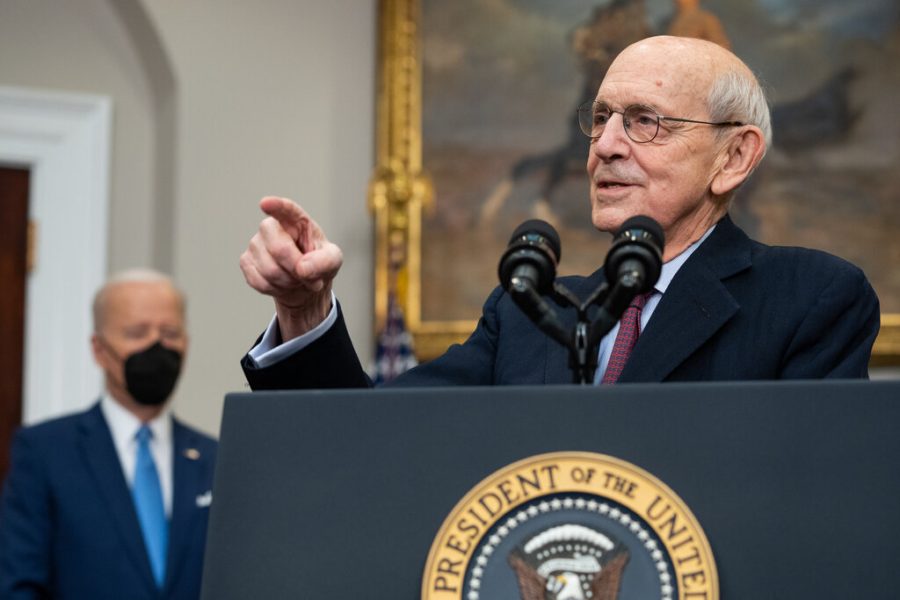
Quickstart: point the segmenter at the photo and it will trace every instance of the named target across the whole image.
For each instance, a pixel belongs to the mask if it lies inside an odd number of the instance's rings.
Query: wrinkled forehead
[[[716,75],[721,71],[721,65],[714,53],[705,51],[706,47],[675,38],[663,41],[644,40],[625,49],[612,63],[598,91],[597,100],[603,101],[618,109],[631,104],[642,104],[650,106],[666,114],[682,113],[686,116],[697,116],[699,111],[705,111],[708,94]]]

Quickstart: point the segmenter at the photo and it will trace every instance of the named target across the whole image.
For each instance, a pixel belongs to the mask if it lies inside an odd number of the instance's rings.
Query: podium
[[[623,385],[598,387],[575,386],[351,390],[229,394],[225,403],[205,559],[202,599],[211,600],[258,598],[420,598],[425,560],[444,519],[473,487],[497,470],[531,456],[563,451],[597,452],[633,464],[661,480],[685,502],[704,531],[715,558],[721,598],[896,598],[900,532],[900,382],[837,381]]]

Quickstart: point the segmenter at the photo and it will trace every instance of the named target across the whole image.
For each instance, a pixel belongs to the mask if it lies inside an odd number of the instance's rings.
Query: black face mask
[[[132,397],[141,405],[156,406],[165,402],[174,388],[180,373],[182,356],[180,352],[166,348],[158,341],[147,349],[134,353],[127,357],[124,364],[124,372],[126,388]]]

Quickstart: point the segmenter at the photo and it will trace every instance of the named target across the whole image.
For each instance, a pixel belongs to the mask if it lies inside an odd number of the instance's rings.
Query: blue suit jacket
[[[871,349],[880,326],[879,300],[861,270],[847,262],[823,252],[799,248],[772,247],[751,240],[726,216],[680,269],[655,310],[620,377],[619,382],[844,378],[867,378]],[[572,382],[567,350],[533,325],[502,289],[496,288],[486,302],[476,330],[464,344],[452,346],[444,355],[403,375],[392,383],[417,386],[438,385],[551,384]],[[303,350],[268,368],[257,368],[247,356],[241,363],[252,389],[351,387],[368,385],[341,318],[327,334]],[[563,278],[564,284],[583,298],[604,282],[601,270],[590,276]],[[575,311],[556,306],[568,328],[575,322]]]
[[[0,504],[0,599],[9,600],[41,598],[89,600],[196,600],[199,596],[209,503],[196,500],[211,490],[217,445],[214,440],[177,422],[173,421],[173,500],[165,586],[161,592],[155,585],[129,489],[106,422],[97,403],[91,410],[19,430],[13,442],[11,467]]]

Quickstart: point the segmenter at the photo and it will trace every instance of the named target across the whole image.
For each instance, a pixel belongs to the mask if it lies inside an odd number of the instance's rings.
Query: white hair
[[[763,134],[767,150],[772,145],[772,132],[770,112],[764,91],[757,80],[752,74],[748,75],[735,70],[731,70],[717,77],[710,89],[707,100],[711,121],[739,121],[759,127]]]
[[[171,277],[161,272],[147,268],[133,268],[118,272],[109,277],[102,287],[95,293],[92,306],[94,330],[98,331],[105,315],[107,301],[110,289],[120,284],[133,283],[165,283],[172,287],[179,299],[184,314],[186,302],[184,294],[177,286]]]
[[[148,268],[130,268],[116,273],[109,277],[105,283],[104,287],[116,284],[125,283],[142,283],[167,282],[175,287],[174,283],[171,277],[159,271]]]

